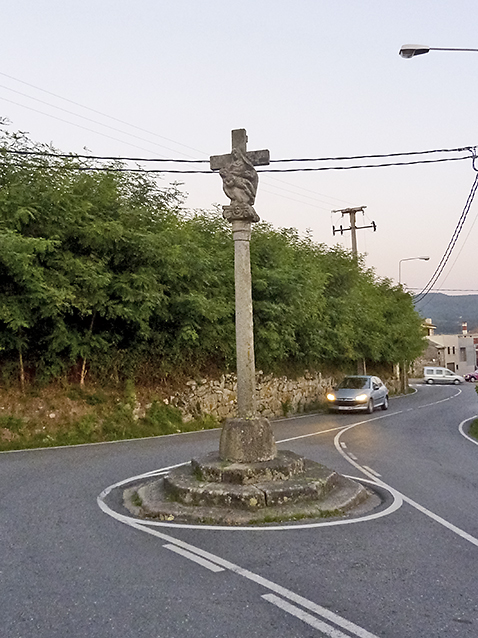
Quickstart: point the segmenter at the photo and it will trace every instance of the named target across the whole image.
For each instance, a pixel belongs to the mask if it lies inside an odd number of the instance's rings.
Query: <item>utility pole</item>
[[[352,253],[355,260],[358,260],[358,254],[356,232],[357,230],[369,228],[373,228],[374,232],[376,231],[376,225],[374,221],[372,221],[371,225],[361,226],[356,226],[356,214],[359,212],[363,212],[366,206],[360,206],[362,207],[347,208],[345,209],[333,210],[332,213],[341,213],[343,217],[349,214],[350,228],[343,228],[342,224],[338,228],[332,227],[333,235],[339,232],[342,236],[346,232],[351,231],[352,247]],[[360,375],[366,375],[366,364],[365,359],[360,359],[357,363],[357,373]]]
[[[357,230],[369,228],[373,228],[374,232],[376,231],[376,225],[374,221],[372,221],[371,225],[361,226],[356,226],[356,212],[363,212],[366,206],[359,207],[334,210],[331,213],[341,213],[343,217],[349,214],[350,228],[343,228],[342,224],[338,228],[332,227],[333,235],[339,232],[342,236],[346,232],[351,231],[352,247],[352,252],[356,260],[358,258],[358,254],[356,232]]]

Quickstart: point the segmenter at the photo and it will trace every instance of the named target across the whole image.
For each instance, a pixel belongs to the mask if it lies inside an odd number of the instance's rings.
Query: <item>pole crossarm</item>
[[[344,232],[351,231],[352,241],[352,252],[355,258],[358,259],[358,254],[356,234],[356,230],[360,229],[373,228],[374,232],[376,231],[376,225],[374,221],[372,221],[371,225],[359,226],[356,225],[356,214],[359,212],[363,212],[366,206],[355,207],[335,210],[331,213],[341,213],[342,216],[349,215],[350,223],[350,228],[343,228],[342,224],[338,228],[332,227],[334,237],[336,233],[344,234]]]
[[[333,234],[339,233],[343,236],[344,232],[351,231],[352,227],[347,228],[343,228],[341,224],[339,227],[332,226]],[[373,222],[369,225],[361,226],[355,226],[356,231],[357,230],[364,229],[373,228],[374,232],[375,232],[377,227],[375,222]]]

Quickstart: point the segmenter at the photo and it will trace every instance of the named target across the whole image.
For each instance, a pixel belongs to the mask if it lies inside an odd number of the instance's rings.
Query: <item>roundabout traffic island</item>
[[[360,515],[377,507],[380,503],[379,497],[358,482],[290,451],[277,451],[269,422],[265,419],[232,419],[223,429],[219,453],[211,453],[202,458],[193,458],[189,464],[174,469],[164,477],[150,479],[123,492],[124,506],[134,515],[143,519],[213,525],[260,525],[297,520]],[[224,448],[230,452],[224,457]],[[259,430],[263,436],[256,436]],[[263,460],[246,460],[250,458]]]
[[[357,514],[372,510],[380,504],[380,499],[359,483],[319,464],[291,452],[278,452],[270,423],[266,418],[257,416],[255,396],[256,382],[255,375],[250,250],[252,224],[259,221],[254,205],[258,182],[257,165],[266,165],[270,163],[269,150],[248,151],[246,129],[232,130],[232,152],[210,157],[210,168],[221,176],[225,193],[232,202],[223,208],[223,216],[231,223],[234,247],[235,319],[237,383],[237,418],[227,420],[222,429],[219,451],[174,469],[166,477],[150,479],[123,492],[123,502],[127,509],[140,518],[187,523],[226,525],[256,525],[295,520]]]

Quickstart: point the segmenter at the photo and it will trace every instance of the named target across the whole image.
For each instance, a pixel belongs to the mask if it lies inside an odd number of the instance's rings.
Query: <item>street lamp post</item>
[[[400,384],[400,389],[402,393],[405,393],[408,385],[408,364],[405,360],[398,363],[399,374]],[[417,260],[423,260],[427,261],[431,258],[428,256],[417,256],[419,257],[406,258],[399,260],[399,273],[398,275],[399,285],[401,285],[401,266],[402,262],[406,261]]]
[[[401,47],[399,51],[399,55],[404,58],[408,59],[416,56],[428,53],[430,51],[453,51],[478,52],[478,49],[474,48],[453,48],[433,47],[429,47],[425,45],[407,44]]]
[[[406,258],[399,260],[399,274],[398,281],[401,286],[401,266],[402,262],[406,261],[415,260],[423,260],[427,261],[431,258],[428,256],[418,256],[420,257]]]

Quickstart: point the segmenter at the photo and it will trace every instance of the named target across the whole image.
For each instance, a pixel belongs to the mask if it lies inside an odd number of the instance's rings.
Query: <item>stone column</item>
[[[244,220],[232,220],[232,227],[235,256],[235,316],[237,371],[237,401],[239,418],[250,419],[254,417],[256,412],[255,399],[255,370],[253,332],[253,316],[251,286],[250,253],[251,222]]]
[[[222,429],[219,451],[220,458],[225,461],[244,463],[253,463],[272,460],[278,454],[271,426],[267,419],[256,416],[255,393],[255,375],[252,297],[250,255],[251,224],[260,220],[253,207],[258,183],[258,176],[255,166],[269,164],[269,150],[247,152],[247,137],[245,129],[232,130],[232,149],[230,154],[210,157],[211,170],[218,170],[223,182],[223,190],[231,201],[230,206],[223,206],[223,216],[231,222],[235,249],[235,302],[238,418],[227,420]]]

